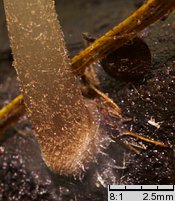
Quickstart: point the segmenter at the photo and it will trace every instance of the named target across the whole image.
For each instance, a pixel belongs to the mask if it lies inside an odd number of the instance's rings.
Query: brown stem
[[[67,55],[62,32],[58,22],[53,0],[4,0],[4,4],[6,13],[9,36],[14,57],[14,65],[19,78],[21,91],[24,97],[24,101],[29,118],[31,121],[38,141],[41,149],[43,158],[48,166],[53,170],[63,174],[69,174],[76,173],[81,170],[82,166],[92,159],[97,146],[96,140],[98,139],[96,131],[97,127],[93,118],[86,106],[78,84],[76,78],[71,71],[71,67]]]

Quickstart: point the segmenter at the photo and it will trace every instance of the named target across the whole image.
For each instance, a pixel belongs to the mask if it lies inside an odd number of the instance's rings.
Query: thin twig
[[[128,131],[127,131],[123,133],[122,132],[122,136],[128,135],[126,136],[131,136],[140,140],[153,144],[157,146],[163,147],[167,147],[168,146],[164,144],[164,143],[153,140],[145,137],[141,136],[138,134]]]
[[[136,144],[132,143],[128,143],[128,144],[137,149],[144,150],[146,150],[146,148],[147,147],[143,146]]]
[[[136,154],[140,154],[140,151],[135,147],[134,147],[132,143],[127,142],[123,142],[130,150],[135,152]]]
[[[9,118],[7,117],[11,115],[9,114],[12,114],[14,110],[18,110],[18,108],[22,106],[24,107],[23,101],[23,97],[24,96],[20,95],[18,96],[14,99],[8,104],[1,109],[0,112],[0,121],[1,121],[6,118]]]
[[[15,124],[25,113],[25,109],[22,96],[21,95],[16,98],[8,105],[1,110],[0,111],[0,141],[3,137],[3,136],[5,129],[9,127],[11,125]]]
[[[122,113],[121,109],[115,102],[102,92],[96,88],[96,87],[91,84],[90,83],[90,87],[102,98],[104,99],[102,100],[106,101],[104,103],[109,105],[114,109],[115,113],[118,117],[122,118],[121,113]]]
[[[78,75],[82,75],[84,72],[86,67],[91,63],[97,60],[99,60],[103,58],[110,53],[116,49],[122,46],[127,42],[132,39],[142,30],[159,19],[167,13],[170,13],[175,7],[175,0],[148,0],[148,1],[136,11],[129,17],[117,26],[115,27],[100,38],[96,40],[87,48],[79,54],[72,59],[72,66],[74,73]]]

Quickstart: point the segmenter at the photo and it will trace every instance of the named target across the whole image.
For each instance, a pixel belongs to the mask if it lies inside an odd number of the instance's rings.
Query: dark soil
[[[63,201],[88,201],[92,200],[97,201],[107,200],[107,190],[106,185],[111,184],[175,184],[175,142],[174,138],[175,134],[175,53],[175,15],[171,14],[168,18],[163,21],[159,21],[142,32],[139,37],[145,42],[148,54],[143,55],[149,60],[147,64],[149,70],[143,71],[141,80],[136,78],[127,80],[126,75],[124,79],[108,75],[101,66],[96,65],[96,69],[100,82],[100,88],[116,101],[123,111],[125,117],[132,119],[120,126],[118,120],[105,118],[106,114],[99,101],[95,100],[102,114],[102,126],[107,134],[112,137],[114,141],[106,150],[101,150],[107,154],[100,154],[97,158],[97,163],[92,164],[86,173],[75,178],[57,175],[49,170],[44,163],[37,143],[32,134],[31,126],[26,116],[22,117],[19,123],[6,130],[5,137],[0,143],[0,201],[26,201],[33,200],[54,201],[58,200]],[[59,0],[56,4],[59,9],[59,13],[70,55],[71,56],[80,51],[83,47],[83,42],[81,36],[82,32],[87,32],[97,37],[115,25],[127,16],[140,5],[142,1],[138,0],[113,0],[109,1],[101,0],[82,0],[74,2],[67,0]],[[18,86],[16,78],[16,74],[11,64],[7,37],[5,27],[2,34],[0,30],[0,105],[2,107],[19,94]],[[120,136],[120,128],[126,128],[143,136],[165,143],[168,148],[164,148],[142,141],[138,141],[131,137]],[[146,150],[142,150],[138,153],[131,150],[124,142],[129,142],[146,146]],[[120,52],[119,60],[125,59],[126,55]],[[142,52],[138,51],[138,58],[142,58]],[[1,24],[5,24],[4,23],[2,14],[0,17]],[[133,62],[137,56],[130,58],[129,62]],[[150,121],[156,123],[156,127],[150,124]],[[108,126],[110,120],[114,126]],[[150,53],[152,58],[150,65]]]

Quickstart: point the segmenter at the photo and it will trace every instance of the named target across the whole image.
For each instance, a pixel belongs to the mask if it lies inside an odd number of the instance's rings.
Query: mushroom
[[[10,41],[14,59],[14,66],[17,72],[21,91],[24,97],[25,106],[34,129],[36,137],[39,143],[44,161],[54,171],[64,174],[75,174],[81,170],[85,164],[92,160],[94,154],[98,149],[98,125],[94,117],[94,108],[92,113],[88,106],[86,105],[75,76],[72,72],[70,63],[65,46],[63,34],[60,27],[55,10],[53,0],[4,0],[4,4],[6,15]]]

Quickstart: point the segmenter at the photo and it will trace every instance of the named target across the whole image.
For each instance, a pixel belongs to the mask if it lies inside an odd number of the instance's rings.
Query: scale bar
[[[109,185],[108,188],[109,191],[174,191],[174,185]]]

